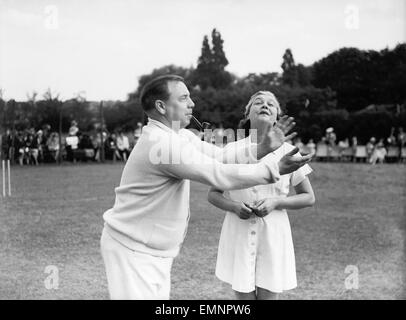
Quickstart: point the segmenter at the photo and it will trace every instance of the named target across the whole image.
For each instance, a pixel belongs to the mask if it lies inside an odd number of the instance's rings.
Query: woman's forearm
[[[313,206],[315,202],[315,199],[313,195],[308,193],[300,193],[302,194],[298,194],[286,197],[280,198],[278,200],[278,204],[276,207],[277,210],[288,209],[299,209],[307,207]]]
[[[224,197],[223,193],[222,193],[215,191],[209,191],[208,197],[208,201],[216,207],[225,211],[233,212],[235,209],[236,202],[225,197]]]

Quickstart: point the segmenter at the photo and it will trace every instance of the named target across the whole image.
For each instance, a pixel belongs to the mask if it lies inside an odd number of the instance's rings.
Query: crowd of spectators
[[[44,125],[39,131],[33,128],[23,131],[17,131],[13,134],[9,129],[1,138],[1,159],[10,159],[21,165],[36,165],[40,163],[64,161],[76,162],[81,161],[90,161],[99,162],[103,160],[121,161],[126,162],[131,151],[141,135],[142,124],[138,123],[136,128],[132,134],[125,133],[121,130],[116,130],[110,133],[104,129],[102,135],[99,129],[92,132],[81,132],[76,121],[72,121],[67,135],[60,138],[58,132],[52,131],[50,125]],[[371,164],[382,163],[390,159],[395,162],[406,160],[406,135],[402,128],[392,128],[389,135],[386,139],[377,139],[373,137],[364,145],[359,145],[356,137],[346,138],[337,142],[337,137],[333,127],[326,129],[325,134],[320,141],[316,142],[312,139],[308,139],[307,143],[303,143],[300,137],[296,137],[294,141],[289,141],[299,148],[300,152],[304,154],[311,153],[315,155],[316,160],[323,160],[330,161],[334,160],[363,161]],[[212,139],[213,144],[216,139]]]
[[[333,128],[331,127],[326,129],[326,133],[317,144],[311,139],[304,145],[300,138],[296,138],[292,143],[299,148],[302,153],[315,153],[316,159],[329,161],[334,160],[364,161],[371,164],[375,164],[392,161],[393,162],[402,162],[406,160],[406,135],[402,127],[396,129],[392,127],[390,134],[386,139],[382,138],[378,139],[371,137],[369,141],[364,145],[359,145],[357,137],[346,138],[337,142],[337,138]]]
[[[1,159],[9,159],[21,165],[37,165],[41,163],[47,163],[58,162],[59,160],[72,162],[85,161],[92,161],[99,162],[103,160],[103,156],[102,151],[104,151],[104,159],[109,160],[126,162],[131,151],[140,136],[142,125],[138,123],[132,139],[129,139],[128,135],[121,130],[116,130],[110,133],[104,129],[102,135],[100,131],[88,132],[81,132],[76,121],[72,121],[67,135],[60,138],[58,132],[52,131],[50,125],[44,125],[39,131],[32,128],[25,130],[17,130],[13,132],[9,129],[1,136]]]

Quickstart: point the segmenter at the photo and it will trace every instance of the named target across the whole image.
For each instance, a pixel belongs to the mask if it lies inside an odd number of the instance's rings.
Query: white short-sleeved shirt
[[[66,139],[66,144],[70,146],[73,150],[78,148],[79,140],[80,139],[76,136],[67,136]]]
[[[241,219],[234,213],[227,212],[223,224],[219,244],[216,268],[216,275],[219,279],[232,285],[233,289],[240,292],[249,292],[254,291],[256,286],[275,292],[280,292],[297,287],[294,249],[289,220],[286,210],[274,210],[262,219],[256,216],[246,220]],[[274,184],[260,185],[246,189],[230,191],[225,195],[232,199],[245,202],[251,204],[264,198],[271,197],[288,197],[290,185],[296,186],[303,181],[312,170],[307,164],[296,171],[290,174],[282,175],[280,181]],[[281,147],[269,155],[279,159],[295,147],[285,142]],[[249,143],[249,137],[232,144]]]
[[[129,140],[127,136],[123,135],[122,137],[120,136],[117,137],[117,146],[118,150],[122,151],[124,150],[128,150],[130,146],[129,145]]]

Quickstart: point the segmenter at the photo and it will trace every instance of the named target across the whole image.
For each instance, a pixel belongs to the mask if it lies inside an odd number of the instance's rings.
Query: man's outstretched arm
[[[279,148],[283,143],[295,137],[298,134],[295,132],[288,134],[295,125],[294,119],[292,117],[284,116],[273,126],[268,120],[263,120],[262,126],[264,127],[262,140],[258,143],[251,143],[238,147],[240,148],[219,147],[213,144],[201,140],[196,136],[190,132],[188,134],[191,141],[196,147],[201,152],[224,163],[248,163],[254,160],[262,159],[263,157]]]

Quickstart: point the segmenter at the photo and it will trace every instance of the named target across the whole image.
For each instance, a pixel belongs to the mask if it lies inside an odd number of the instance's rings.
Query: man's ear
[[[160,113],[158,114],[165,115],[166,113],[166,107],[165,103],[161,100],[156,100],[155,102],[155,106],[156,110]]]

